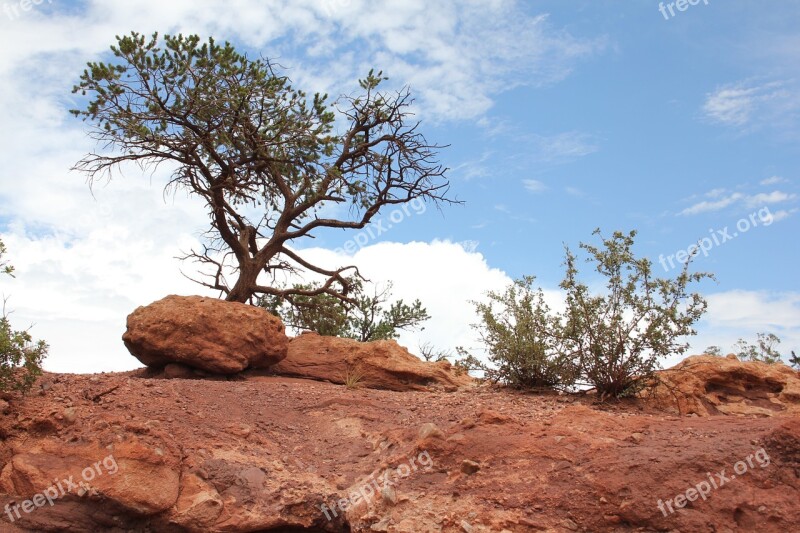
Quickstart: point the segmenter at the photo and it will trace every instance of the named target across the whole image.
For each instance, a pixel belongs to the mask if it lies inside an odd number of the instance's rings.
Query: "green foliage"
[[[757,333],[757,341],[755,345],[750,344],[743,339],[740,338],[734,346],[735,352],[740,360],[744,360],[755,361],[773,364],[782,362],[781,356],[776,347],[781,341],[774,333]]]
[[[348,282],[352,291],[346,301],[322,292],[320,284],[315,283],[294,285],[295,291],[303,294],[288,297],[272,296],[261,298],[259,304],[280,317],[286,325],[299,330],[309,330],[324,335],[356,339],[361,342],[398,338],[400,330],[422,329],[420,324],[430,317],[418,299],[408,305],[401,299],[386,306],[391,296],[391,283],[383,290],[374,288],[372,293],[367,293],[361,280],[353,279]]]
[[[789,361],[790,365],[796,367],[799,371],[800,369],[800,356],[797,356],[794,351],[791,351],[791,355],[789,359]]]
[[[559,319],[551,315],[550,309],[545,302],[542,290],[533,290],[534,277],[527,277],[516,281],[502,293],[491,291],[487,294],[489,302],[472,302],[481,320],[473,325],[487,349],[490,360],[494,366],[483,366],[475,357],[464,359],[465,366],[480,366],[486,378],[495,381],[502,381],[515,388],[538,388],[563,387],[572,385],[577,377],[577,368],[569,354],[562,349],[557,333],[560,328]],[[462,347],[458,353],[469,356]]]
[[[714,345],[710,346],[708,346],[704,351],[703,353],[707,355],[719,356],[723,356],[721,347]]]
[[[379,91],[384,75],[371,70],[355,95],[343,96],[332,104],[324,94],[309,95],[295,87],[267,58],[250,59],[228,43],[202,42],[197,35],[149,37],[134,32],[118,38],[111,62],[89,62],[73,92],[87,97],[83,107],[70,112],[90,124],[89,134],[105,149],[85,156],[76,166],[93,183],[132,162],[152,169],[165,162],[174,171],[166,189],[182,189],[204,200],[211,223],[201,252],[193,250],[183,257],[201,263],[203,278],[194,281],[224,293],[229,301],[249,302],[255,295],[274,294],[274,288],[258,283],[261,274],[311,271],[327,278],[321,291],[342,299],[349,290],[344,281],[356,271],[355,267],[326,268],[306,261],[291,242],[313,236],[320,228],[363,229],[385,207],[420,200],[451,202],[445,196],[450,185],[444,178],[446,169],[436,161],[439,145],[429,144],[411,118],[411,98],[408,89],[391,94]],[[321,209],[341,204],[342,219],[320,216]],[[303,294],[288,286],[283,295]],[[236,275],[234,283],[227,282],[225,272]]]
[[[490,292],[488,303],[475,303],[481,322],[475,326],[488,350],[492,366],[482,365],[478,359],[459,348],[460,355],[469,356],[460,363],[465,368],[480,367],[491,378],[519,387],[567,387],[584,384],[593,386],[601,398],[634,394],[651,381],[660,359],[670,354],[682,354],[689,344],[677,342],[679,338],[694,334],[692,327],[706,310],[706,303],[699,294],[687,292],[687,286],[711,275],[702,273],[689,274],[687,264],[675,279],[653,278],[650,260],[635,258],[632,249],[636,232],[632,230],[628,235],[616,231],[610,239],[602,238],[602,247],[581,243],[579,247],[588,253],[587,260],[606,281],[605,290],[600,294],[592,294],[587,284],[578,280],[578,258],[566,247],[565,277],[560,286],[566,293],[566,310],[560,314],[553,313],[545,303],[541,289],[534,290],[532,276],[517,281],[502,294]]]
[[[2,317],[0,317],[0,391],[18,390],[24,392],[29,390],[38,376],[42,374],[41,363],[47,353],[48,345],[41,340],[34,343],[31,336],[27,330],[19,331],[13,329],[8,318],[4,305]],[[0,266],[2,272],[10,275],[13,270],[2,258],[7,250],[0,240]]]
[[[0,274],[5,274],[9,275],[13,277],[13,273],[14,269],[13,266],[9,265],[7,260],[3,260],[2,257],[7,253],[7,249],[1,239],[0,242]]]
[[[29,390],[37,378],[42,372],[41,365],[44,358],[47,354],[48,346],[44,341],[40,340],[34,343],[28,331],[17,331],[13,330],[5,312],[0,319],[0,391],[17,390],[24,392]]]
[[[706,310],[707,304],[700,294],[687,292],[688,284],[712,276],[706,273],[689,273],[689,260],[674,280],[652,277],[652,262],[645,258],[637,259],[632,250],[636,231],[627,234],[616,232],[606,240],[598,229],[592,233],[601,237],[603,247],[581,243],[579,247],[589,253],[586,261],[594,264],[595,270],[607,281],[604,294],[592,295],[587,285],[578,280],[577,257],[566,247],[566,276],[559,286],[566,291],[567,309],[564,322],[563,337],[571,352],[577,355],[582,374],[601,396],[617,397],[635,393],[648,383],[659,366],[658,360],[671,354],[683,354],[688,347],[688,343],[680,343],[679,339],[696,333],[693,326]]]

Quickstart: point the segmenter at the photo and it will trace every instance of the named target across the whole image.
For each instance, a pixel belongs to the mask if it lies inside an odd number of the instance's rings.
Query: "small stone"
[[[0,399],[0,412],[4,415],[8,414],[10,410],[10,406],[8,402],[4,400]]]
[[[473,530],[473,528],[468,521],[462,520],[460,524],[461,530],[466,533],[471,533]]]
[[[395,489],[391,486],[386,485],[382,488],[381,492],[383,500],[387,505],[395,505],[397,502],[397,495]]]
[[[421,439],[432,438],[444,438],[444,434],[435,424],[431,423],[424,423],[420,428],[417,436]]]
[[[77,417],[76,411],[74,407],[68,407],[63,410],[62,414],[65,421],[69,423],[74,423]]]
[[[480,464],[474,461],[468,459],[464,459],[461,464],[461,472],[467,475],[471,475],[477,473],[480,469]]]

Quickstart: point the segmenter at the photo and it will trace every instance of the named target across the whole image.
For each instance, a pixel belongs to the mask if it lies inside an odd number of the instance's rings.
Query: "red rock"
[[[270,369],[274,374],[328,381],[343,385],[347,380],[348,373],[356,372],[362,375],[358,383],[364,387],[400,391],[436,388],[451,390],[472,385],[474,380],[466,374],[458,375],[449,362],[424,362],[393,340],[385,340],[362,343],[349,339],[319,335],[315,333],[305,333],[289,341],[288,356]]]
[[[233,374],[249,368],[265,368],[286,357],[288,340],[282,321],[261,308],[245,304],[198,296],[178,296],[172,295],[146,306],[138,308],[127,317],[127,329],[122,339],[131,354],[148,366],[162,367],[173,362],[217,374]]]
[[[772,364],[740,361],[736,358],[702,355],[687,358],[672,368],[657,373],[661,383],[655,390],[653,396],[659,405],[683,414],[696,414],[700,416],[708,416],[721,414],[738,415],[772,416],[778,414],[800,414],[800,373],[783,364]]]

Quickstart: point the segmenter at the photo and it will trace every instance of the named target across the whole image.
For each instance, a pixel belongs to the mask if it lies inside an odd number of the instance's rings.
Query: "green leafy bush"
[[[607,240],[596,230],[602,241],[602,247],[581,243],[580,248],[589,254],[586,259],[605,280],[605,291],[594,295],[586,284],[578,279],[578,258],[566,247],[565,277],[559,286],[565,291],[566,311],[555,315],[545,303],[541,289],[534,290],[532,276],[518,280],[503,293],[488,292],[488,303],[474,303],[481,322],[474,325],[488,350],[492,365],[485,365],[461,347],[458,352],[464,357],[460,366],[468,369],[481,368],[489,378],[517,387],[551,387],[592,386],[602,398],[633,394],[652,381],[660,359],[668,355],[684,353],[689,345],[678,340],[694,333],[693,326],[706,310],[706,302],[699,294],[686,292],[688,285],[711,275],[703,273],[688,273],[689,261],[675,279],[660,279],[652,276],[652,263],[647,259],[637,259],[632,252],[636,232],[616,232]]]
[[[259,305],[280,317],[287,326],[300,330],[309,330],[324,335],[355,339],[361,342],[392,339],[398,338],[400,330],[423,329],[420,324],[428,319],[429,315],[418,299],[408,305],[402,299],[391,303],[391,284],[382,290],[375,287],[369,293],[359,279],[351,279],[347,282],[351,289],[348,301],[323,292],[320,284],[298,284],[293,287],[294,295],[284,296],[267,296],[259,299]]]
[[[567,310],[562,334],[571,352],[577,356],[583,377],[600,395],[617,397],[635,393],[652,380],[660,359],[672,354],[683,354],[689,345],[679,339],[696,333],[693,326],[706,310],[707,304],[700,294],[687,292],[688,284],[712,276],[706,273],[689,273],[689,259],[675,279],[656,278],[652,276],[652,262],[645,258],[637,259],[632,252],[636,230],[626,234],[617,231],[607,240],[597,229],[592,233],[601,237],[603,247],[581,243],[579,247],[589,253],[586,261],[594,264],[596,271],[606,279],[606,289],[603,294],[592,295],[587,285],[578,280],[577,258],[566,248],[566,276],[560,285],[566,292]]]
[[[25,392],[30,389],[38,376],[42,374],[41,365],[43,358],[47,355],[48,345],[41,340],[34,343],[31,336],[27,330],[17,331],[12,328],[4,304],[2,317],[0,317],[0,391],[16,390]],[[11,275],[14,269],[2,258],[7,250],[0,240],[0,272]]]
[[[493,366],[481,365],[477,358],[471,357],[462,347],[458,350],[465,358],[465,365],[483,370],[486,378],[495,381],[501,381],[515,388],[544,388],[567,387],[577,379],[577,369],[572,358],[560,348],[557,332],[560,327],[558,318],[551,316],[550,309],[545,302],[542,291],[533,289],[534,277],[526,277],[516,281],[502,293],[492,291],[487,294],[489,302],[473,302],[481,321],[473,325],[488,350],[489,358]]]

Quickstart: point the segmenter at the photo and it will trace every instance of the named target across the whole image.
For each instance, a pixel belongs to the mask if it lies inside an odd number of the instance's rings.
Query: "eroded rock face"
[[[172,533],[301,532],[511,533],[532,531],[614,533],[625,531],[756,531],[765,533],[795,531],[800,520],[800,418],[795,416],[749,417],[678,417],[639,402],[595,405],[589,395],[524,394],[484,387],[450,393],[351,389],[330,383],[274,376],[232,381],[146,378],[144,369],[123,374],[83,375],[43,374],[41,393],[8,396],[9,411],[0,417],[0,532],[145,532]],[[71,475],[76,486],[55,501],[24,510],[18,507]],[[676,499],[723,472],[729,480],[684,506]]]
[[[161,367],[171,363],[177,363],[212,373],[231,374],[250,368],[265,368],[283,359],[287,353],[288,340],[282,321],[261,308],[236,302],[229,302],[207,297],[170,295],[149,305],[137,308],[127,319],[127,329],[122,338],[130,353],[147,366]]]
[[[784,365],[740,361],[734,357],[703,356],[689,357],[674,367],[659,373],[662,384],[655,390],[655,397],[663,406],[685,414],[693,413],[703,417],[721,414],[738,415],[773,416],[777,414],[800,414],[800,373]]]
[[[423,362],[393,340],[386,340],[361,343],[354,340],[319,335],[315,333],[304,333],[290,341],[287,357],[270,369],[274,374],[320,380],[324,380],[339,384],[346,383],[349,375],[361,376],[357,383],[363,387],[400,391],[436,388],[452,390],[472,385],[473,381],[467,374],[458,375],[449,362]]]

